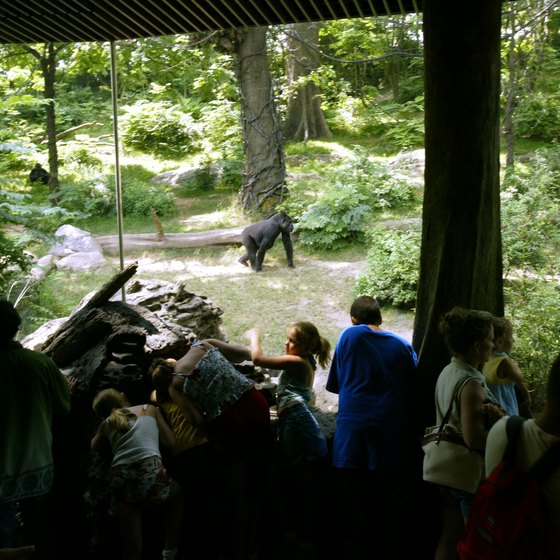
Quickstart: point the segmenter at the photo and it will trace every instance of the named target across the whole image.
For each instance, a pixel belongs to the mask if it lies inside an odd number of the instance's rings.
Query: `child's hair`
[[[152,363],[150,370],[153,383],[158,395],[158,398],[169,399],[169,388],[174,372],[174,364],[163,358],[157,358]]]
[[[467,309],[460,307],[455,307],[441,317],[439,328],[444,337],[446,344],[452,353],[463,353],[469,350],[474,342],[483,340],[487,337],[492,325],[492,316],[489,312],[476,310]]]
[[[136,421],[137,417],[134,413],[125,408],[128,404],[127,400],[124,394],[110,387],[99,392],[94,399],[93,404],[93,410],[97,415],[105,420],[108,426],[111,431],[127,431],[132,425]]]
[[[369,296],[364,295],[355,299],[350,308],[350,316],[356,320],[357,324],[374,325],[378,326],[382,324],[382,318],[380,306],[377,300]]]
[[[294,339],[296,343],[309,351],[313,355],[317,357],[317,361],[323,368],[327,366],[330,361],[330,354],[331,346],[328,340],[322,337],[319,333],[317,328],[312,323],[304,321],[300,321],[292,324],[293,333]]]
[[[494,330],[494,339],[495,341],[501,336],[509,332],[513,332],[513,327],[511,322],[507,318],[503,317],[493,317],[492,322]]]

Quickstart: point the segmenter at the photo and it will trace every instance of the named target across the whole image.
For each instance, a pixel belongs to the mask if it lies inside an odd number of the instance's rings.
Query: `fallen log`
[[[242,245],[241,234],[245,226],[212,230],[203,232],[187,233],[166,233],[163,238],[158,234],[127,234],[123,235],[123,242],[124,250],[139,249],[168,248],[190,248],[236,246]],[[94,237],[104,251],[111,252],[117,252],[119,248],[119,238],[115,235],[107,236]]]

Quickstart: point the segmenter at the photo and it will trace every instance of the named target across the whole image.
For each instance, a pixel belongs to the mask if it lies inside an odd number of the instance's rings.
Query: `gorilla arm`
[[[282,232],[282,241],[284,245],[285,250],[288,264],[288,266],[292,268],[294,267],[293,260],[293,247],[290,232]]]

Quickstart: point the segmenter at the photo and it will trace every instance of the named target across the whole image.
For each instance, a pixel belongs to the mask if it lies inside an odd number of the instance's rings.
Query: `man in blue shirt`
[[[336,347],[326,387],[328,391],[339,394],[339,400],[333,451],[333,466],[340,470],[344,489],[345,515],[350,518],[348,530],[354,534],[348,541],[367,557],[373,552],[391,554],[391,558],[399,558],[396,542],[390,543],[398,518],[390,515],[399,502],[397,495],[410,438],[408,413],[417,360],[416,353],[408,342],[396,335],[381,329],[382,319],[379,303],[368,295],[356,298],[350,309],[352,325],[342,332]],[[375,538],[371,532],[378,528]]]

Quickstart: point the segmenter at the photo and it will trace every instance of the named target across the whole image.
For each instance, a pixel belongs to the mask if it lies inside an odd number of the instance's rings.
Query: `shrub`
[[[356,282],[356,290],[358,295],[370,295],[377,298],[380,302],[389,304],[400,308],[411,309],[415,306],[419,269],[421,233],[419,227],[412,227],[408,229],[392,229],[385,226],[377,226],[367,231],[367,237],[372,246],[367,254],[364,273],[359,275]]]
[[[100,158],[96,156],[93,150],[82,147],[79,147],[68,150],[64,155],[64,163],[76,167],[85,166],[99,168],[103,166],[103,162]]]
[[[363,148],[355,146],[354,150],[355,158],[347,160],[342,166],[340,170],[336,172],[336,176],[342,175],[350,181],[356,183],[361,192],[367,195],[369,204],[373,210],[382,210],[405,207],[415,200],[416,189],[413,183],[385,164],[371,159],[367,151]]]
[[[150,209],[153,208],[160,217],[174,214],[175,210],[174,198],[171,192],[166,188],[160,185],[151,184],[147,184],[137,180],[123,180],[122,196],[123,200],[123,214],[126,216],[134,216],[139,217],[146,216],[150,216]]]
[[[239,104],[232,101],[223,99],[210,102],[203,107],[201,116],[202,128],[202,135],[204,140],[206,151],[216,153],[220,159],[232,159],[236,160],[243,159],[243,135],[242,131]]]
[[[0,232],[0,293],[6,297],[12,285],[22,278],[30,268],[31,264],[29,257],[25,254],[23,245],[5,235],[4,233]]]
[[[335,248],[361,236],[371,217],[372,211],[371,207],[368,203],[368,196],[360,191],[355,185],[336,182],[328,187],[319,200],[311,204],[301,216],[297,224],[298,239],[303,244],[324,249]]]
[[[518,363],[530,389],[535,389],[533,410],[537,412],[542,407],[544,400],[544,390],[549,369],[553,361],[559,353],[560,345],[560,287],[557,281],[551,282],[544,278],[530,278],[524,277],[518,280],[507,282],[504,290],[506,306],[506,316],[512,320],[516,342],[513,347],[512,356]]]
[[[366,114],[360,132],[377,136],[382,136],[387,147],[399,151],[421,147],[424,143],[424,130],[423,95],[404,103],[390,103],[372,104]]]
[[[349,158],[334,172],[328,178],[332,180],[319,196],[301,215],[298,221],[297,230],[300,234],[299,240],[305,244],[328,249],[361,238],[374,213],[389,209],[403,208],[415,200],[416,186],[384,164],[371,160],[366,150],[356,147],[354,151],[355,157]],[[297,216],[297,206],[288,202],[282,206]],[[345,177],[344,184],[338,177]]]
[[[560,136],[560,99],[556,96],[550,96],[538,92],[522,98],[514,114],[514,121],[517,134],[524,137],[547,141],[558,140]]]
[[[111,178],[105,176],[101,174],[95,175],[93,172],[89,177],[81,180],[71,181],[66,181],[61,184],[57,194],[60,206],[72,211],[82,211],[86,216],[103,216],[115,211],[115,198],[114,189],[110,188]]]
[[[197,150],[198,136],[194,122],[190,115],[182,112],[174,106],[164,102],[149,103],[145,102],[140,102],[135,105],[128,107],[127,112],[123,119],[123,144],[144,153],[148,153],[160,158],[181,159]]]
[[[546,272],[554,272],[557,267],[557,255],[560,248],[560,236],[558,227],[560,220],[560,205],[558,198],[560,191],[560,170],[558,148],[538,151],[527,167],[517,166],[514,171],[507,174],[502,188],[501,199],[503,253],[505,270],[519,269]]]

